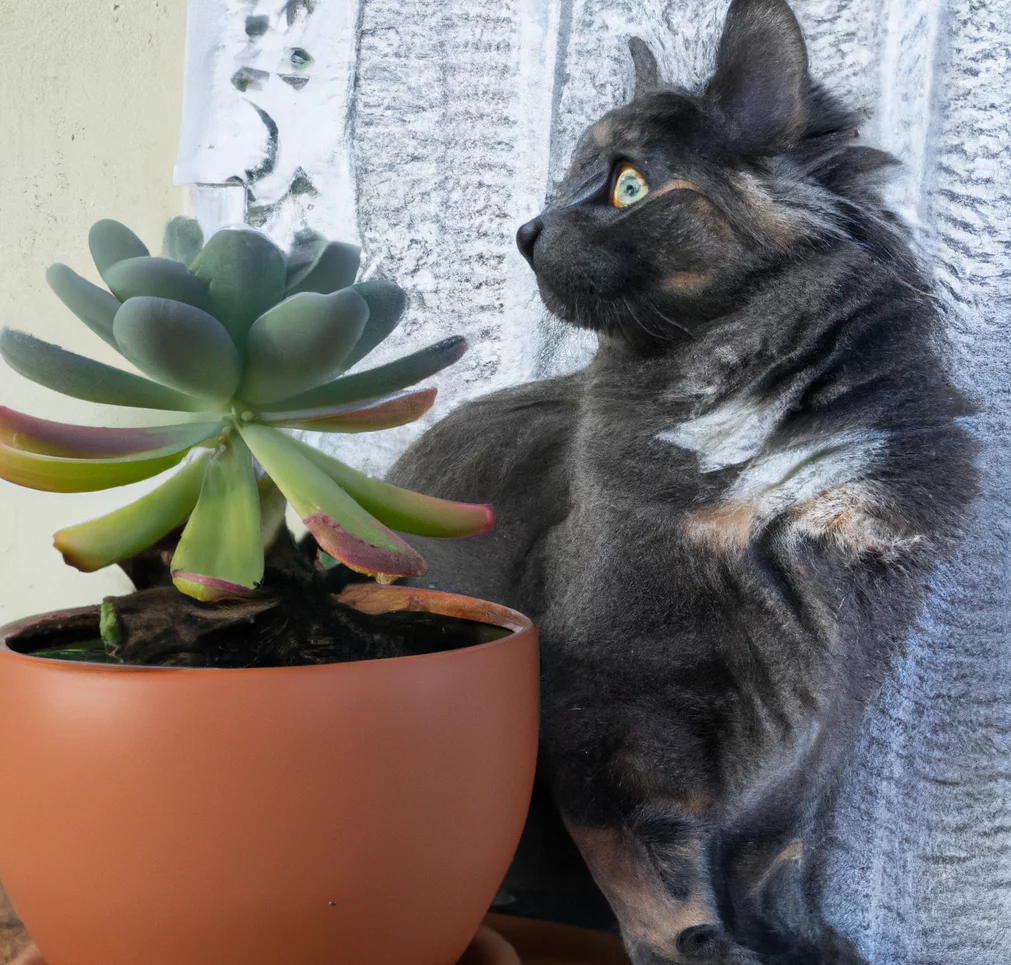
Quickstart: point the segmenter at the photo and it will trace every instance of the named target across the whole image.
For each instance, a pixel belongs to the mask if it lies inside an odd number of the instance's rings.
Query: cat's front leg
[[[624,941],[634,965],[669,965],[673,963],[720,963],[724,965],[760,965],[761,959],[734,941],[721,922],[710,867],[714,828],[693,812],[696,801],[670,801],[661,806],[665,816],[659,821],[660,807],[644,805],[613,826],[584,824],[563,813],[567,827],[595,879],[617,916]],[[663,824],[663,835],[656,835],[658,822]]]
[[[698,801],[688,798],[640,805],[621,821],[609,824],[580,822],[563,812],[564,821],[594,878],[616,914],[632,965],[868,965],[853,945],[820,920],[817,911],[809,917],[803,910],[785,931],[780,917],[772,912],[758,940],[744,943],[733,921],[723,921],[725,897],[716,893],[727,884],[720,881],[723,870],[712,865],[721,831],[698,813]],[[761,904],[779,905],[782,891],[795,892],[800,878],[798,856],[803,852],[799,842],[792,842],[751,867],[757,878],[752,884],[753,897]]]

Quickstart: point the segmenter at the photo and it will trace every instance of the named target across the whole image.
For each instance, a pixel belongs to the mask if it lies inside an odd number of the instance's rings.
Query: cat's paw
[[[719,925],[703,924],[687,928],[680,932],[677,939],[678,962],[688,965],[759,965],[759,959],[749,950],[738,944]]]
[[[702,924],[683,929],[678,935],[675,954],[671,957],[646,944],[634,946],[629,952],[633,965],[760,965],[760,960],[750,951],[737,943],[718,925]]]

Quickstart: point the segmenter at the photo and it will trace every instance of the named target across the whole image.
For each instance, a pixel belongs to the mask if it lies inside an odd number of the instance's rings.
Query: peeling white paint
[[[227,225],[245,222],[247,203],[245,186],[232,184],[194,184],[189,187],[191,214],[198,221],[205,239]]]
[[[245,186],[248,204],[247,217],[285,245],[298,228],[308,226],[345,241],[357,240],[355,198],[346,130],[354,72],[358,3],[319,0],[283,5],[274,0],[190,0],[185,69],[184,119],[175,175],[176,183],[214,185],[234,181]]]

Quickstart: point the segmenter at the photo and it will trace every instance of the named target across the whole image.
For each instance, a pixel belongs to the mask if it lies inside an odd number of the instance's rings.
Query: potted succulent
[[[0,727],[9,737],[0,776],[0,879],[50,965],[179,965],[366,962],[370,965],[449,965],[462,953],[487,909],[519,839],[532,782],[537,736],[536,634],[525,617],[489,603],[387,583],[424,572],[424,562],[401,533],[463,538],[491,527],[491,509],[411,493],[367,476],[282,431],[364,432],[407,423],[431,408],[435,390],[411,388],[459,358],[465,342],[453,338],[372,370],[344,375],[392,330],[405,304],[403,292],[385,280],[354,284],[359,251],[303,232],[286,255],[261,233],[245,228],[221,230],[204,243],[195,223],[177,218],[167,234],[166,257],[154,257],[124,225],[101,220],[89,235],[92,254],[107,291],[60,265],[49,270],[48,282],[66,306],[145,375],[101,364],[17,331],[2,332],[0,350],[8,365],[28,378],[75,398],[174,413],[162,427],[106,428],[63,425],[0,408],[0,478],[37,489],[72,492],[116,487],[175,469],[158,487],[120,510],[59,532],[54,541],[69,563],[87,571],[119,563],[136,578],[138,593],[96,607],[50,614],[0,629]],[[283,523],[285,501],[300,515],[319,549],[296,545]]]

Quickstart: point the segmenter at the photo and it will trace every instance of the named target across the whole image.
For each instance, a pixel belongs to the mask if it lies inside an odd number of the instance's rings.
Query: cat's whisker
[[[681,331],[691,340],[696,340],[696,333],[684,325],[676,321],[660,310],[660,309],[653,300],[647,297],[647,303],[652,311],[665,323]]]

